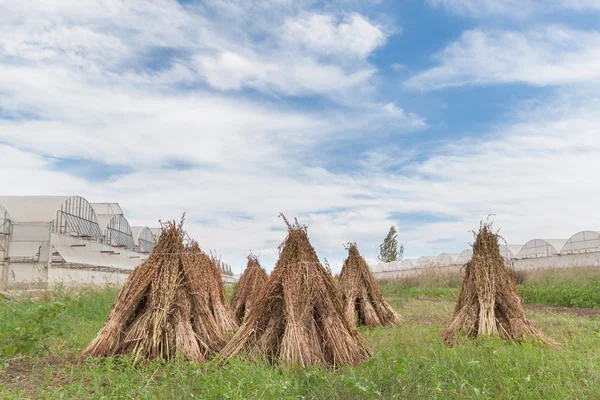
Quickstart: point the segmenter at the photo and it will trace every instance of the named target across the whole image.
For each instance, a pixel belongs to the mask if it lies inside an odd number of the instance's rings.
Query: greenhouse
[[[561,250],[567,241],[566,239],[532,239],[525,244],[516,255],[516,258],[527,258],[548,257],[554,255],[559,254]]]
[[[131,227],[132,236],[136,244],[138,251],[145,253],[150,253],[154,246],[154,235],[149,227],[141,227]]]
[[[2,271],[2,286],[6,288],[11,287],[28,287],[60,282],[64,283],[119,282],[144,259],[140,253],[118,249],[105,243],[106,229],[112,242],[117,235],[112,232],[124,230],[118,218],[114,220],[99,218],[93,206],[81,196],[2,196],[0,200],[0,264]]]
[[[572,236],[565,244],[562,248],[560,252],[566,254],[572,254],[592,252],[596,252],[600,251],[600,232],[592,231],[581,231]]]
[[[411,259],[404,259],[401,261],[401,265],[402,269],[410,269],[416,266],[415,260]]]
[[[103,236],[94,211],[90,204],[83,198],[78,196],[68,197],[49,196],[37,197],[6,196],[0,198],[0,206],[4,211],[6,218],[4,224],[7,228],[10,223],[10,238],[7,244],[8,248],[7,258],[12,261],[31,261],[38,253],[43,242],[47,242],[51,233],[55,233],[97,242],[103,242]]]
[[[441,266],[448,266],[456,264],[459,256],[459,254],[453,253],[441,253],[437,258],[435,264]]]
[[[500,254],[505,260],[509,260],[515,258],[515,256],[513,252],[509,246],[505,245],[501,245],[499,246]]]
[[[131,271],[148,258],[162,229],[151,229],[146,226],[131,228],[118,203],[91,203],[79,196],[0,196],[0,288],[31,288],[39,286],[47,287],[55,284],[70,285],[90,285],[122,284]],[[229,265],[223,264],[224,278],[227,283],[233,283],[235,279]]]
[[[418,266],[421,267],[432,265],[433,265],[436,263],[437,257],[431,256],[424,256],[420,257],[417,263]]]
[[[116,203],[91,203],[92,206],[97,215],[99,223],[103,233],[104,243],[108,244],[112,246],[134,250],[136,246],[131,230],[130,226],[127,220],[123,215],[121,207]]]
[[[104,243],[112,246],[134,250],[136,246],[131,229],[127,220],[123,215],[98,215],[99,224],[103,230],[104,236]]]
[[[473,250],[474,249],[470,248],[462,251],[459,255],[456,260],[456,263],[460,265],[464,265],[465,264],[471,260],[473,254]]]

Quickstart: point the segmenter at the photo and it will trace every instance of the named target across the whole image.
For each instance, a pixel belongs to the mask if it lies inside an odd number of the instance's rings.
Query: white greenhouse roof
[[[421,256],[423,257],[419,258],[417,265],[419,266],[423,266],[436,263],[437,257],[433,256]]]
[[[506,259],[511,259],[515,258],[515,255],[510,248],[506,245],[501,245],[499,246],[500,254],[501,256]]]
[[[97,214],[97,221],[104,235],[106,235],[106,229],[112,219],[113,219],[114,215],[102,214]]]
[[[517,258],[544,257],[553,255],[558,254],[563,247],[567,241],[566,239],[533,239],[526,243],[516,255]]]
[[[404,259],[401,261],[401,265],[403,269],[409,269],[412,267],[416,266],[416,261],[418,260],[410,259]]]
[[[505,246],[512,252],[513,256],[513,258],[517,256],[517,255],[523,247],[524,246],[523,244],[515,245],[514,245],[509,244]]]
[[[473,250],[474,249],[470,248],[462,251],[457,258],[456,261],[459,264],[465,264],[471,260],[473,254]]]
[[[157,242],[160,237],[160,236],[162,232],[162,228],[150,228],[151,232],[153,233],[155,242]]]
[[[600,251],[600,232],[596,231],[581,231],[572,236],[565,244],[561,250],[561,253],[565,253],[569,254],[576,253],[583,253],[587,252]]]
[[[92,207],[97,215],[123,215],[123,211],[118,203],[90,203]]]
[[[149,229],[148,227],[140,226],[131,226],[131,232],[134,239],[138,239],[143,231],[146,229],[150,230]]]
[[[455,253],[441,253],[436,259],[436,264],[441,265],[451,265],[455,263],[459,256],[459,254]]]
[[[53,221],[57,212],[65,202],[73,196],[0,196],[0,204],[6,211],[13,222],[38,222],[49,223]]]
[[[133,237],[129,223],[125,217],[121,214],[116,214],[112,215],[106,214],[98,215],[98,222],[103,232],[107,244],[119,247],[125,247],[133,249],[136,245],[136,241]]]

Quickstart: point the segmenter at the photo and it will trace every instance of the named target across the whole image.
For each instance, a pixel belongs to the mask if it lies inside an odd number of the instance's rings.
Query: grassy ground
[[[535,304],[568,307],[600,308],[600,268],[595,267],[581,268],[537,270],[517,273],[519,294],[526,304]],[[437,269],[432,269],[419,276],[381,282],[384,295],[408,298],[434,298],[455,299],[458,295],[462,281],[459,272],[447,272]]]
[[[314,368],[307,371],[278,369],[264,364],[233,360],[223,365],[212,363],[198,365],[183,361],[163,362],[157,361],[135,365],[127,358],[81,360],[77,356],[101,327],[114,299],[115,291],[86,292],[77,297],[58,294],[35,302],[0,300],[0,351],[5,353],[0,359],[0,398],[132,398],[281,399],[474,398],[589,399],[600,398],[600,318],[593,310],[578,314],[540,307],[527,310],[532,321],[548,335],[564,344],[561,349],[548,349],[536,343],[517,345],[494,340],[465,342],[453,347],[444,346],[439,335],[451,316],[454,301],[442,298],[412,299],[391,293],[393,287],[385,286],[388,299],[407,319],[407,323],[399,328],[361,329],[375,354],[370,360],[354,369],[332,371]]]

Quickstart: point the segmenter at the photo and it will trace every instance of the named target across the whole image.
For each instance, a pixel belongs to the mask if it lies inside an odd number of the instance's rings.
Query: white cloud
[[[405,82],[406,86],[421,90],[433,90],[451,86],[509,83],[523,83],[539,86],[558,85],[596,82],[600,81],[600,69],[596,68],[600,60],[600,31],[578,31],[559,26],[546,26],[523,32],[490,30],[474,30],[465,32],[457,42],[451,44],[435,56],[440,65],[413,76]]]
[[[241,90],[245,88],[252,88],[267,92],[281,93],[287,95],[319,94],[338,93],[364,84],[375,74],[375,69],[371,67],[353,72],[347,72],[339,66],[333,65],[321,64],[310,58],[297,56],[271,61],[264,60],[257,57],[246,57],[230,51],[225,51],[213,56],[198,56],[195,60],[199,72],[211,87],[221,90]]]
[[[277,95],[331,94],[333,98],[339,98],[348,89],[362,90],[367,87],[375,73],[375,68],[365,61],[350,63],[341,62],[350,52],[356,57],[366,57],[374,48],[384,45],[387,39],[380,26],[372,24],[362,15],[355,13],[331,28],[331,43],[322,45],[344,46],[333,57],[322,61],[320,50],[306,52],[304,46],[291,46],[289,40],[281,34],[283,21],[302,21],[296,15],[317,15],[309,9],[300,8],[300,2],[293,7],[287,2],[209,2],[200,7],[183,7],[173,0],[140,1],[104,0],[83,2],[51,2],[40,8],[23,7],[22,2],[7,1],[0,8],[0,56],[12,63],[35,62],[83,68],[88,75],[97,74],[103,80],[108,73],[139,80],[138,73],[146,68],[143,64],[144,58],[148,53],[157,52],[160,58],[160,48],[173,49],[181,54],[180,58],[164,61],[174,69],[168,76],[162,71],[162,82],[192,84],[204,81],[217,90],[237,90],[251,88]],[[266,12],[256,14],[257,7]],[[257,41],[256,36],[269,38]]]
[[[600,139],[596,132],[600,119],[600,100],[596,95],[578,93],[568,97],[555,97],[540,105],[516,104],[516,119],[477,139],[466,139],[438,150],[435,155],[410,154],[404,149],[386,149],[382,152],[365,152],[362,168],[352,171],[329,172],[320,167],[317,159],[301,156],[317,140],[310,136],[290,142],[287,137],[262,135],[260,129],[246,140],[227,131],[213,141],[222,143],[222,149],[216,149],[207,138],[188,129],[160,127],[145,137],[141,134],[133,135],[134,140],[150,140],[152,145],[135,147],[126,155],[134,159],[137,170],[96,185],[51,169],[51,160],[5,146],[0,150],[10,162],[3,171],[6,191],[16,194],[50,193],[77,193],[96,201],[120,201],[134,224],[155,224],[157,219],[177,218],[186,210],[188,214],[187,229],[207,248],[215,249],[239,271],[248,248],[260,254],[268,269],[275,262],[277,246],[284,236],[283,223],[276,217],[280,211],[309,225],[310,236],[320,256],[327,257],[338,269],[344,256],[342,243],[356,240],[365,256],[372,258],[389,225],[395,223],[393,213],[441,216],[449,220],[400,223],[399,240],[406,245],[408,256],[435,255],[443,251],[461,251],[473,239],[470,233],[488,213],[497,213],[496,223],[509,243],[520,244],[536,236],[564,237],[583,229],[593,229],[598,223],[592,214],[598,196],[596,171],[600,168]],[[213,162],[178,171],[158,167],[165,155]],[[89,137],[81,133],[63,140],[56,132],[51,135],[74,155],[81,151],[77,142]],[[118,154],[122,149],[110,140],[100,140],[91,145],[100,160],[110,148]],[[175,110],[186,103],[170,99],[159,107],[173,101],[173,109],[164,113],[165,121],[173,121]],[[197,123],[204,118],[194,119],[195,102],[180,117]],[[134,120],[140,125],[155,109],[145,102],[141,108],[149,107],[149,112]],[[305,135],[322,128],[317,125],[311,129],[299,128],[298,133]],[[152,118],[140,131],[162,121]],[[38,149],[53,143],[31,143]]]
[[[359,14],[353,14],[346,16],[341,20],[332,15],[310,14],[294,19],[288,19],[283,26],[283,38],[292,46],[301,46],[310,51],[326,55],[338,55],[344,57],[365,59],[376,49],[386,43],[387,36],[382,27],[372,23]]]
[[[172,1],[147,1],[47,2],[33,9],[22,2],[3,2],[0,14],[2,35],[0,49],[0,153],[6,162],[1,174],[5,194],[80,194],[92,201],[119,201],[133,224],[156,225],[157,219],[177,218],[187,211],[187,230],[208,249],[215,249],[239,272],[249,249],[262,254],[267,269],[275,262],[277,246],[285,235],[283,222],[276,218],[280,211],[309,225],[309,233],[318,253],[339,267],[344,255],[342,243],[354,240],[370,259],[398,212],[452,217],[453,221],[400,224],[400,240],[406,244],[408,255],[436,254],[442,251],[460,251],[471,238],[468,230],[477,226],[478,219],[494,211],[509,242],[521,242],[534,236],[562,236],[597,225],[590,216],[597,198],[596,182],[600,150],[596,128],[600,122],[600,101],[593,95],[579,94],[573,98],[541,99],[545,105],[528,108],[494,132],[481,132],[484,139],[464,141],[427,155],[389,147],[380,152],[361,147],[352,151],[349,170],[325,170],[325,166],[341,146],[352,146],[354,138],[396,134],[425,127],[424,119],[369,91],[373,68],[362,58],[377,41],[363,41],[343,56],[331,57],[312,41],[287,50],[275,34],[286,20],[294,21],[306,15],[337,15],[331,10],[302,9],[306,2],[276,1],[247,2],[230,0],[187,9]],[[67,169],[58,170],[54,159],[59,157],[124,168],[123,172],[101,183],[71,176]],[[146,53],[162,45],[182,52],[171,63],[156,70],[143,66]],[[568,54],[573,41],[582,54],[587,45],[577,39],[595,39],[565,30],[557,34]],[[320,95],[319,109],[286,101],[280,95]],[[255,20],[248,7],[276,8],[277,18]],[[350,20],[333,20],[330,28],[338,34],[341,25],[353,26]],[[586,63],[571,63],[573,74],[584,76]],[[25,24],[28,18],[47,20],[38,29]],[[246,87],[270,94],[246,97]],[[536,66],[552,63],[542,53]],[[169,163],[186,163],[188,168],[171,168]],[[208,8],[220,6],[232,13]],[[204,79],[210,87],[198,85]]]
[[[467,16],[478,17],[493,17],[498,16],[507,17],[513,19],[522,19],[527,18],[536,14],[541,14],[571,9],[576,10],[600,10],[600,1],[596,0],[550,0],[546,1],[526,0],[426,0],[431,6],[436,7],[444,8],[458,14]]]
[[[10,166],[1,172],[6,194],[80,194],[92,201],[119,201],[134,224],[156,225],[158,219],[178,218],[184,210],[188,212],[188,229],[205,247],[216,249],[234,264],[242,261],[248,248],[272,256],[283,233],[271,229],[284,227],[276,217],[280,210],[296,216],[334,205],[347,191],[345,187],[329,188],[328,183],[334,176],[321,168],[328,151],[323,150],[339,139],[372,134],[382,123],[402,132],[424,127],[423,119],[393,104],[379,103],[369,90],[375,69],[363,60],[349,65],[335,58],[321,60],[321,54],[285,48],[277,35],[284,20],[298,14],[306,15],[311,9],[295,9],[289,16],[256,22],[251,13],[226,14],[251,29],[238,37],[227,30],[223,14],[207,7],[182,7],[174,1],[47,2],[39,7],[25,7],[22,2],[2,2],[0,15],[0,151]],[[123,171],[100,183],[72,176],[71,160],[114,171]],[[327,97],[328,107],[301,109],[279,97],[312,94]],[[144,64],[154,51],[162,65],[153,68]],[[161,61],[163,47],[178,54],[175,58]],[[266,92],[270,95],[246,97],[245,88]],[[252,37],[257,32],[271,41],[265,44]],[[182,163],[186,168],[171,167]]]

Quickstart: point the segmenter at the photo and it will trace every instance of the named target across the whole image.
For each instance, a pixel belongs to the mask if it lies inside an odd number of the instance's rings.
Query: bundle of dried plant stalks
[[[338,286],[341,294],[346,316],[351,324],[355,325],[372,327],[389,325],[388,326],[398,325],[403,322],[402,318],[383,298],[378,285],[365,260],[361,255],[355,243],[349,243],[347,249],[349,253],[348,257],[345,261],[339,279]]]
[[[198,263],[192,263],[184,244],[183,220],[178,226],[174,221],[164,224],[162,233],[150,256],[131,273],[120,292],[113,306],[106,322],[90,345],[84,350],[83,355],[102,356],[113,356],[121,354],[130,354],[138,358],[162,358],[169,359],[179,355],[198,362],[204,361],[211,355],[221,350],[226,343],[221,328],[215,319],[206,289],[206,280],[210,281],[208,285],[217,285],[215,279],[205,273]]]
[[[481,222],[479,231],[475,236],[475,241],[473,245],[473,257],[465,266],[465,275],[452,320],[443,335],[443,340],[450,345],[458,335],[473,338],[484,335],[495,336],[508,340],[520,341],[527,338],[537,338],[547,345],[556,346],[556,342],[546,337],[526,319],[522,305],[517,293],[517,287],[512,268],[506,265],[499,249],[498,234],[492,231],[492,224],[487,222]]]
[[[251,254],[248,257],[247,267],[240,278],[236,286],[232,301],[232,306],[235,316],[239,322],[243,321],[245,317],[253,307],[268,279],[267,273],[261,266],[258,259],[255,255]]]
[[[201,282],[204,287],[202,293],[205,297],[217,326],[223,333],[237,329],[238,325],[231,311],[225,295],[225,291],[218,259],[213,255],[208,255],[201,250],[197,242],[192,240],[187,247],[189,260],[193,267],[201,272],[203,276]]]
[[[242,354],[252,359],[263,359],[280,365],[305,367],[316,364],[338,367],[345,366],[353,366],[367,359],[370,355],[365,341],[345,317],[340,299],[332,277],[323,267],[308,239],[306,227],[300,226],[297,221],[292,225],[283,217],[288,227],[288,235],[281,247],[279,259],[260,297],[248,314],[244,324],[222,352],[224,358]]]

